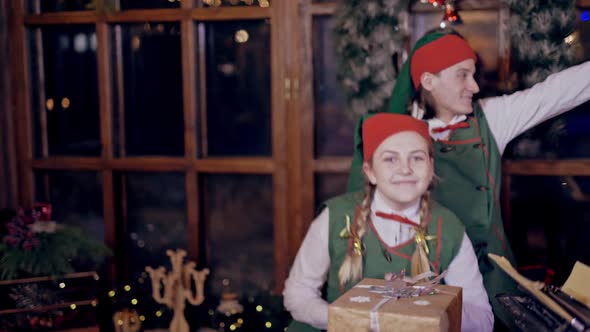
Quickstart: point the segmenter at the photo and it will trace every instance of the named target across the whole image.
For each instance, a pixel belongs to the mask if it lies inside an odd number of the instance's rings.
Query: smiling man
[[[513,280],[488,260],[487,252],[505,256],[515,265],[513,254],[504,232],[499,202],[501,171],[501,156],[508,143],[518,135],[541,122],[567,111],[590,99],[590,61],[553,75],[529,89],[508,95],[473,101],[473,96],[479,92],[479,87],[474,79],[476,55],[464,39],[453,31],[439,30],[428,34],[417,42],[399,76],[391,98],[388,113],[408,113],[417,118],[427,121],[434,147],[435,173],[440,179],[432,192],[435,199],[455,213],[464,224],[475,249],[486,289],[495,313],[506,326],[511,327],[513,320],[501,306],[496,298],[498,294],[516,292],[516,286]],[[355,153],[347,189],[352,192],[361,188],[362,138],[360,131],[363,122],[374,114],[367,114],[360,119],[355,135]]]

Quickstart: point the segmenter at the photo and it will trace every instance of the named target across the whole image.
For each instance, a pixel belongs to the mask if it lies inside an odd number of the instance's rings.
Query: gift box
[[[461,328],[462,298],[462,288],[438,284],[427,286],[435,289],[434,294],[396,298],[374,290],[379,289],[383,290],[392,287],[391,281],[376,279],[364,279],[358,284],[349,290],[335,301],[329,305],[329,312],[328,331],[338,332],[357,331],[412,331],[429,332],[448,331],[459,332]]]

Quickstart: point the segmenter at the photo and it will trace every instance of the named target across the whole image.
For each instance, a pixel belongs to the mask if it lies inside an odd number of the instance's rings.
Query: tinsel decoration
[[[408,10],[410,0],[351,0],[349,1],[340,1],[334,16],[334,42],[339,64],[337,75],[342,87],[350,111],[355,115],[360,115],[370,112],[385,111],[397,77],[396,66],[404,60],[405,44],[408,33],[402,26]]]

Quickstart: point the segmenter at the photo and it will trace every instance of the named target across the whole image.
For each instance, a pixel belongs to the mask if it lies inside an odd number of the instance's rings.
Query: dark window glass
[[[141,155],[169,155],[176,156],[184,154],[184,127],[182,89],[182,77],[180,32],[178,23],[146,23],[115,26],[114,33],[115,44],[120,40],[120,47],[122,54],[122,61],[118,61],[116,48],[113,54],[113,65],[122,66],[122,77],[114,76],[115,84],[123,83],[123,95],[116,98],[123,98],[123,102],[116,102],[125,109],[115,112],[114,127],[120,131],[115,135],[118,155],[136,156]]]
[[[315,116],[315,154],[316,158],[328,156],[351,156],[353,152],[353,137],[356,118],[347,109],[340,85],[336,78],[337,68],[337,62],[332,41],[333,37],[331,17],[314,17],[312,26],[313,62],[314,77],[313,78]]]
[[[315,175],[315,205],[316,209],[320,208],[322,203],[333,197],[346,193],[346,187],[348,178],[348,174],[336,174],[320,173]]]
[[[206,125],[206,130],[201,129],[201,133],[207,135],[201,139],[201,154],[212,156],[244,156],[271,155],[271,134],[270,45],[270,26],[266,20],[253,20],[251,21],[242,21],[203,23],[206,43],[206,91],[207,108],[205,112],[206,122],[201,122],[201,126]]]
[[[118,0],[120,4],[120,10],[139,9],[145,9],[166,8],[179,8],[181,1],[179,0]]]
[[[52,26],[30,30],[29,37],[31,50],[32,100],[34,137],[36,157],[42,156],[42,118],[46,119],[48,155],[65,155],[96,156],[100,155],[100,129],[96,55],[96,36],[94,26],[74,25],[76,26]]]
[[[126,205],[127,223],[124,242],[126,246],[129,260],[128,266],[132,280],[142,275],[146,266],[156,267],[161,265],[170,266],[170,259],[166,254],[166,250],[187,249],[185,178],[183,174],[173,173],[126,173],[122,176],[127,206]]]
[[[96,10],[96,0],[27,0],[28,10],[29,13],[44,13],[55,12],[78,11],[85,11]]]
[[[243,294],[267,293],[272,289],[274,281],[274,259],[272,185],[272,180],[271,176],[247,175],[207,175],[204,179],[205,220],[207,229],[208,253],[209,260],[207,264],[211,270],[209,284],[215,294],[219,294],[228,287]]]

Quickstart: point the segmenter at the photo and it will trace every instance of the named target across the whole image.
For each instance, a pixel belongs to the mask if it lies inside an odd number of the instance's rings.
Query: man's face
[[[431,92],[434,101],[436,113],[436,117],[445,122],[450,121],[455,115],[465,115],[469,114],[473,111],[472,104],[473,95],[480,91],[478,85],[474,80],[475,68],[475,63],[473,59],[467,59],[443,70],[437,74],[429,76],[431,80],[423,87]]]
[[[433,160],[430,155],[427,141],[417,133],[410,131],[404,131],[389,137],[380,144],[373,155],[371,163],[364,162],[363,169],[369,181],[377,187],[392,209],[400,211],[410,207],[418,201],[431,183],[434,173]]]

